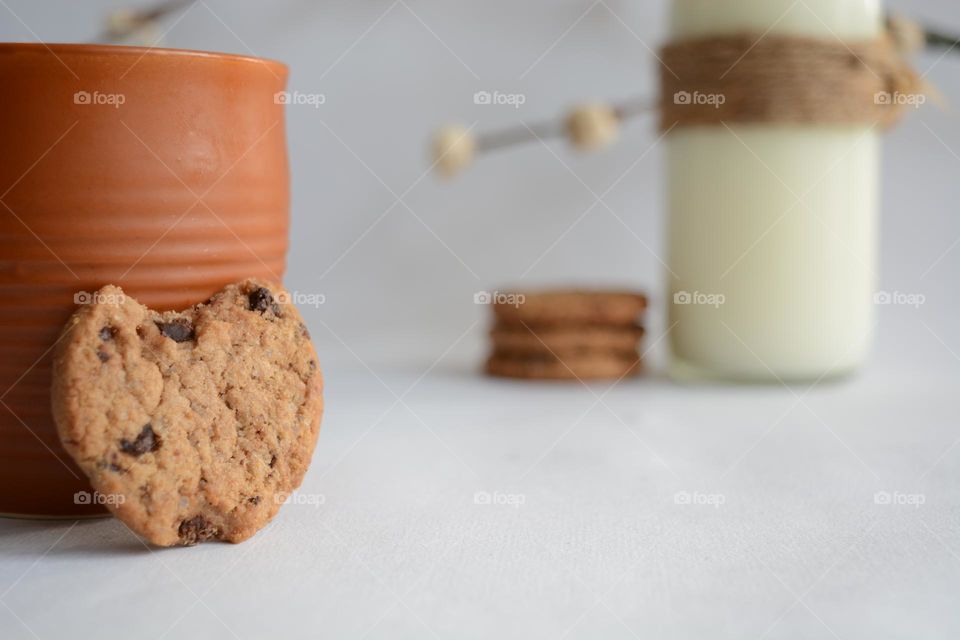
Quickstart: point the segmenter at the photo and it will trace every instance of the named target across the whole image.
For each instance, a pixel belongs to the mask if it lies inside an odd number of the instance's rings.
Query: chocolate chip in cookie
[[[187,342],[195,339],[195,331],[191,322],[185,318],[177,318],[166,322],[155,322],[161,334],[177,343]]]
[[[248,293],[248,306],[249,310],[258,312],[264,314],[267,310],[271,310],[275,316],[280,316],[280,308],[276,303],[272,293],[269,289],[263,287],[259,287]]]
[[[120,450],[125,453],[134,457],[138,457],[146,453],[156,451],[161,445],[161,439],[153,430],[152,425],[148,423],[142,429],[138,436],[132,441],[125,439],[120,440]]]
[[[222,533],[219,528],[214,526],[201,515],[198,515],[182,521],[179,526],[178,533],[180,543],[185,546],[193,546],[200,542],[203,542],[208,540],[219,539]]]

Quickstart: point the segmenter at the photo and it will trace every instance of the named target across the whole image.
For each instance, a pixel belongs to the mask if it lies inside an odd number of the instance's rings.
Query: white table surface
[[[656,375],[609,386],[521,384],[480,378],[466,363],[476,358],[445,357],[424,375],[430,361],[368,365],[342,351],[327,361],[327,413],[314,462],[299,495],[266,529],[244,545],[209,544],[187,549],[150,550],[116,520],[42,522],[0,520],[0,638],[29,638],[861,638],[956,638],[960,633],[960,432],[957,419],[958,361],[938,345],[919,369],[881,358],[854,380],[815,387],[680,387]],[[876,504],[877,491],[922,504]],[[505,504],[476,504],[476,492],[488,492]],[[677,504],[677,492],[690,492],[692,504]]]

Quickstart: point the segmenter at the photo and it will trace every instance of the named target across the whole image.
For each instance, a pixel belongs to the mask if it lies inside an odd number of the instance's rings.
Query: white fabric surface
[[[366,366],[340,359],[328,364],[328,408],[316,457],[297,504],[288,504],[268,528],[243,545],[208,544],[188,549],[148,550],[116,520],[74,522],[0,521],[0,635],[4,638],[581,638],[955,638],[960,631],[960,454],[956,418],[957,363],[945,357],[909,374],[879,363],[854,380],[812,389],[772,387],[681,387],[654,376],[607,386],[519,384],[482,379],[449,356],[418,381],[428,364]],[[877,491],[922,497],[920,506],[875,503]],[[475,494],[485,491],[510,504],[476,504]],[[723,504],[677,504],[676,493],[687,491],[698,501]]]

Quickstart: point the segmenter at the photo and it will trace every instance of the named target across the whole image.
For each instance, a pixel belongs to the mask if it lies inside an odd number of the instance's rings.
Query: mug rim
[[[56,54],[90,54],[94,55],[119,54],[125,55],[183,57],[262,64],[285,73],[289,70],[285,63],[273,59],[250,55],[189,49],[158,47],[101,44],[27,42],[0,42],[0,54],[10,51],[25,50],[33,50]]]

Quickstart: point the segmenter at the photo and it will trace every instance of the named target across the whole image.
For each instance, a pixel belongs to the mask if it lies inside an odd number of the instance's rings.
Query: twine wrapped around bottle
[[[564,137],[578,150],[601,149],[617,140],[623,121],[651,112],[658,112],[661,132],[680,126],[762,123],[796,125],[853,125],[891,127],[898,122],[907,108],[920,106],[928,99],[943,106],[942,96],[915,72],[906,57],[932,45],[960,51],[960,40],[926,29],[915,21],[897,16],[889,16],[886,33],[873,41],[857,42],[798,36],[747,33],[678,41],[663,47],[660,53],[661,89],[659,98],[606,105],[602,103],[581,105],[571,110],[562,121],[550,121],[476,134],[464,127],[446,127],[438,131],[433,140],[432,159],[439,173],[450,178],[471,164],[476,155],[549,138]]]
[[[915,103],[922,89],[922,82],[888,36],[865,42],[844,43],[838,40],[773,34],[762,36],[743,34],[700,38],[670,43],[661,50],[661,77],[660,128],[665,131],[677,126],[712,125],[739,123],[848,125],[853,124],[892,126],[899,120],[905,108]]]

